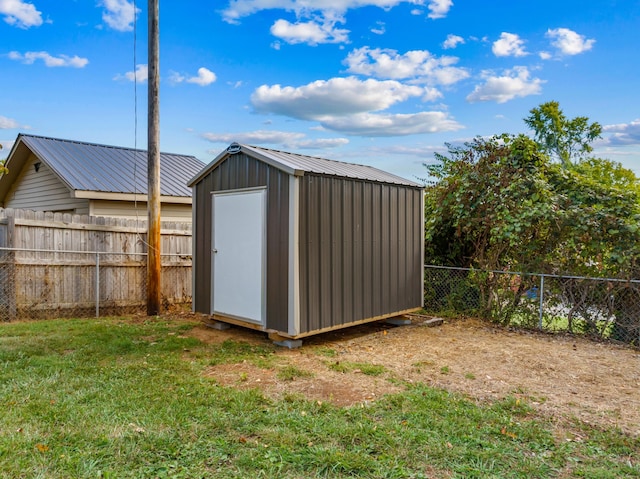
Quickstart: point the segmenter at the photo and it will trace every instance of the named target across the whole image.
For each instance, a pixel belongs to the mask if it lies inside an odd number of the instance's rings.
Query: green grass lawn
[[[131,321],[125,319],[65,320],[0,324],[0,478],[303,478],[326,477],[400,478],[541,478],[552,477],[615,478],[640,477],[640,440],[615,431],[602,431],[577,422],[559,426],[534,414],[526,403],[512,398],[479,406],[465,398],[421,385],[407,385],[406,391],[366,404],[343,408],[291,396],[279,401],[266,398],[258,391],[224,387],[202,374],[208,365],[246,361],[264,368],[277,367],[280,358],[270,345],[256,346],[234,341],[206,345],[184,334],[198,323],[160,319]],[[303,373],[285,368],[286,377]],[[328,361],[319,348],[318,361]]]

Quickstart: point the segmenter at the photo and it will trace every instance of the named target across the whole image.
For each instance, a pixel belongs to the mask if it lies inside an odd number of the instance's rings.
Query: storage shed
[[[375,168],[234,143],[222,152],[188,183],[193,189],[193,311],[207,314],[218,321],[240,325],[268,332],[273,339],[295,339],[339,328],[398,316],[419,309],[423,300],[423,186]]]

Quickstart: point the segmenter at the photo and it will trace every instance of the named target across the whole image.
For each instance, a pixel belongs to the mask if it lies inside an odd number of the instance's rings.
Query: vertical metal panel
[[[197,233],[194,237],[194,311],[211,314],[211,243],[212,221],[211,192],[262,186],[267,186],[267,327],[281,331],[287,331],[288,315],[288,267],[289,175],[244,154],[238,154],[230,156],[194,185],[195,222]]]
[[[342,197],[344,184],[344,180],[336,180],[333,188],[331,188],[331,183],[327,182],[329,187],[330,201],[331,231],[330,234],[330,262],[331,266],[330,270],[331,276],[329,277],[331,292],[330,317],[332,326],[340,324],[344,320],[342,315],[344,284],[343,283],[342,266],[343,262],[342,220],[343,202]]]
[[[354,189],[351,181],[343,180],[341,204],[342,213],[342,223],[340,224],[341,240],[342,242],[340,248],[343,254],[342,268],[343,288],[342,318],[345,323],[349,323],[355,321],[354,306],[354,297],[353,293],[355,289],[354,276],[354,266],[353,268],[355,234],[354,221]]]
[[[382,238],[381,236],[382,226],[381,201],[381,192],[385,185],[375,183],[371,185],[373,189],[371,198],[368,204],[371,209],[371,234],[372,249],[374,252],[380,250]],[[380,278],[382,273],[382,257],[375,253],[371,259],[371,285],[372,289],[371,294],[371,302],[373,311],[379,311],[382,307],[382,291]]]
[[[353,289],[351,294],[353,295],[353,313],[354,321],[365,317],[364,312],[364,303],[363,298],[365,293],[364,289],[363,260],[364,255],[363,238],[365,234],[363,231],[363,204],[364,200],[363,187],[363,182],[354,182],[350,185],[353,189],[352,202],[353,223],[351,226],[353,230],[353,245],[351,262],[353,269]]]
[[[320,182],[318,177],[309,177],[309,184],[307,203],[308,208],[305,212],[307,223],[307,246],[305,258],[308,263],[307,274],[307,282],[313,286],[308,289],[307,321],[306,325],[308,330],[313,330],[320,329],[320,287],[321,273],[320,269],[321,265],[320,258],[320,226],[322,215],[320,197]]]
[[[391,185],[383,185],[381,192],[381,209],[382,219],[381,230],[379,233],[381,241],[381,245],[379,253],[382,261],[380,280],[381,284],[381,310],[387,311],[392,307],[389,303],[389,293],[391,280],[390,275],[390,264],[391,258],[390,243],[390,217],[391,215],[389,209],[390,193]]]
[[[398,198],[400,189],[395,186],[390,186],[389,206],[388,210],[390,219],[389,238],[389,280],[389,303],[388,307],[393,310],[400,304],[398,296],[399,293],[398,284],[400,280],[398,269],[398,265],[402,256],[402,251],[400,247],[398,239],[399,231],[398,210],[399,204]]]
[[[308,174],[300,179],[300,213],[299,217],[300,255],[300,334],[347,324],[414,308],[420,307],[422,295],[422,241],[421,192],[419,188],[392,185],[335,177]]]

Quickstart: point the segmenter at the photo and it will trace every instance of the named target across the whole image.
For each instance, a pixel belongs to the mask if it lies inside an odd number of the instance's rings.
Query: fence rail
[[[622,342],[640,347],[640,279],[600,278],[500,271],[489,271],[461,268],[425,265],[425,309],[435,314],[460,314],[475,315],[503,324],[554,332],[568,332],[602,340]]]

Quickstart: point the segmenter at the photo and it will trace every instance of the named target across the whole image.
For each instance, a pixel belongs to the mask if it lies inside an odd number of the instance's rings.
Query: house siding
[[[35,171],[34,164],[40,161],[35,155],[31,154],[17,179],[13,184],[5,198],[4,207],[18,209],[30,209],[38,211],[71,212],[78,214],[89,214],[89,201],[85,199],[76,199],[71,197],[70,191],[58,178],[45,163],[41,162],[39,171]]]
[[[147,206],[147,202],[114,201],[98,200],[91,200],[90,207],[90,214],[94,216],[117,217],[121,218],[146,220],[148,216]],[[192,218],[192,212],[191,205],[173,204],[161,203],[161,217],[162,221],[168,221],[191,222]]]

